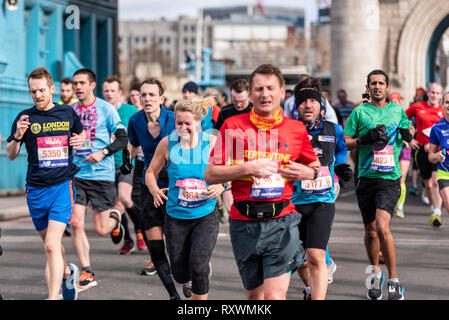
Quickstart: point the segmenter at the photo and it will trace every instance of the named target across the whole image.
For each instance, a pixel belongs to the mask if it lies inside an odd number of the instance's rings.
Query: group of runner
[[[130,90],[131,106],[122,102],[121,82],[115,75],[107,78],[101,83],[104,100],[95,96],[96,78],[94,71],[84,68],[75,72],[72,79],[61,81],[61,104],[53,104],[52,97],[56,90],[52,76],[45,68],[37,68],[30,73],[27,84],[35,106],[19,113],[13,123],[7,146],[7,155],[13,161],[24,143],[28,152],[27,201],[32,220],[44,243],[47,261],[45,273],[49,299],[58,299],[62,287],[62,299],[77,299],[78,292],[97,285],[85,225],[86,209],[92,206],[94,231],[101,236],[109,235],[115,245],[123,242],[119,254],[128,254],[136,249],[148,249],[150,259],[142,274],[157,274],[172,301],[180,299],[174,281],[183,285],[184,296],[199,300],[208,298],[212,267],[210,261],[217,239],[220,220],[229,212],[229,229],[234,256],[248,299],[285,299],[292,274],[296,269],[305,286],[304,299],[326,299],[327,285],[332,282],[336,266],[328,250],[340,180],[350,181],[354,173],[347,161],[348,150],[358,149],[358,161],[355,169],[356,193],[365,229],[364,241],[370,265],[374,265],[368,299],[382,299],[385,278],[379,266],[380,250],[387,266],[389,299],[404,299],[404,289],[397,276],[394,244],[390,223],[401,194],[401,173],[400,156],[405,142],[418,151],[418,163],[432,208],[431,225],[441,225],[441,197],[446,204],[449,200],[449,181],[446,137],[449,133],[449,93],[443,96],[444,111],[439,104],[442,87],[434,83],[429,86],[427,102],[412,106],[406,111],[389,94],[389,77],[380,69],[368,74],[366,88],[371,100],[353,109],[349,115],[344,129],[334,121],[332,107],[324,97],[319,79],[306,76],[295,87],[290,101],[283,108],[294,106],[296,120],[285,115],[281,105],[285,95],[285,83],[280,68],[266,63],[255,69],[247,81],[239,78],[230,87],[232,104],[218,111],[209,101],[198,96],[198,85],[188,82],[183,89],[184,98],[176,103],[172,112],[165,107],[165,84],[157,78],[147,79]],[[68,224],[82,274],[74,263],[67,263],[62,238]],[[135,242],[129,232],[127,215],[135,226]],[[411,125],[409,118],[415,118],[418,134]],[[62,87],[72,85],[77,101],[67,88]]]

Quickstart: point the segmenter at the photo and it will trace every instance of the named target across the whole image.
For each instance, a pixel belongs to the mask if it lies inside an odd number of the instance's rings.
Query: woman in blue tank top
[[[204,174],[208,162],[210,151],[214,146],[216,138],[201,131],[201,121],[208,110],[208,105],[201,99],[195,98],[191,100],[183,100],[178,102],[175,107],[175,131],[161,140],[146,174],[146,184],[154,198],[155,207],[162,205],[164,200],[167,201],[164,231],[170,260],[173,277],[178,282],[184,284],[184,293],[188,298],[191,293],[193,299],[207,299],[208,295],[211,271],[209,262],[218,236],[219,224],[218,216],[214,210],[216,203],[216,199],[224,190],[222,185],[209,185],[205,183]],[[159,189],[156,178],[166,163],[169,179],[169,188]]]

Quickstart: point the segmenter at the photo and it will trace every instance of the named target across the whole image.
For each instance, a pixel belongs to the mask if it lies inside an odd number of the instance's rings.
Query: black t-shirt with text
[[[72,179],[79,170],[77,166],[73,164],[72,147],[69,146],[69,139],[73,133],[80,134],[83,130],[83,126],[78,116],[71,106],[65,105],[60,105],[56,104],[53,108],[47,111],[41,111],[34,107],[21,111],[13,122],[11,133],[7,140],[8,143],[14,139],[18,121],[22,115],[28,115],[30,124],[21,141],[25,144],[28,155],[28,167],[26,181],[26,185],[32,187],[47,187],[57,185]]]

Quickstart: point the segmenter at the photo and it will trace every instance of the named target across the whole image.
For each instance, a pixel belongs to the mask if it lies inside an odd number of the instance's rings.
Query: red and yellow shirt
[[[288,164],[290,160],[294,162],[299,162],[306,165],[317,160],[306,129],[303,123],[286,117],[279,123],[269,130],[258,130],[250,119],[250,112],[234,116],[226,120],[221,128],[214,148],[211,152],[209,163],[216,165],[236,165],[260,158],[267,158],[277,162],[280,167]],[[277,174],[270,183],[275,191],[271,194],[277,197],[255,197],[255,190],[264,183],[251,177],[244,177],[232,182],[232,194],[235,202],[248,201],[261,201],[266,202],[287,201],[291,199],[293,191],[293,181],[288,180],[280,181]],[[229,219],[240,220],[252,220],[240,214],[233,204]],[[291,202],[277,217],[284,216],[296,211],[294,206]]]

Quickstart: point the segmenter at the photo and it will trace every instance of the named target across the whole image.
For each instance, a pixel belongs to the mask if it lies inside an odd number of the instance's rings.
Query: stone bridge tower
[[[339,88],[345,88],[351,100],[358,103],[365,88],[366,76],[371,70],[379,68],[385,70],[391,78],[391,90],[399,91],[404,98],[404,107],[412,100],[416,87],[425,87],[430,82],[435,80],[434,68],[438,43],[444,33],[449,27],[449,0],[333,0],[332,5],[332,25],[331,29],[332,49],[332,92],[334,99]]]

